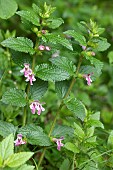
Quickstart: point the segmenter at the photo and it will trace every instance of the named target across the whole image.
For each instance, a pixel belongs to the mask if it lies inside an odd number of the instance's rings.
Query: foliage
[[[0,0],[0,16],[1,20],[0,37],[0,128],[0,168],[4,170],[31,170],[36,169],[59,170],[72,170],[76,169],[81,170],[100,170],[104,169],[109,170],[113,168],[113,130],[112,126],[113,110],[113,102],[112,93],[113,79],[112,75],[113,69],[112,65],[113,61],[113,50],[111,45],[113,35],[112,26],[113,26],[111,9],[112,9],[112,2],[100,1],[72,1],[70,0],[66,2],[61,0],[51,1],[52,0],[42,1],[38,1],[34,0],[30,1],[14,0]]]

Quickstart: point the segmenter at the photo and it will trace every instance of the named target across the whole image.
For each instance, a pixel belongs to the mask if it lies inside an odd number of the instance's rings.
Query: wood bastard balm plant
[[[98,52],[106,50],[110,45],[105,38],[99,36],[105,31],[90,19],[90,23],[80,22],[76,30],[69,30],[59,33],[56,29],[65,22],[60,18],[53,18],[52,13],[54,12],[55,8],[44,3],[43,9],[33,3],[31,11],[23,10],[15,13],[20,16],[27,32],[28,29],[36,37],[32,40],[26,37],[13,37],[9,35],[8,39],[4,39],[1,43],[3,49],[9,57],[10,62],[8,66],[13,70],[13,63],[18,69],[18,75],[20,79],[18,88],[9,88],[2,96],[1,102],[14,108],[14,113],[17,108],[18,112],[17,115],[21,117],[17,127],[7,121],[0,121],[0,135],[6,138],[0,143],[0,167],[4,169],[6,168],[22,170],[22,169],[31,170],[35,168],[34,166],[27,165],[26,161],[32,157],[33,158],[36,169],[46,168],[46,162],[51,163],[51,156],[55,162],[60,162],[55,166],[61,170],[67,166],[67,170],[82,169],[86,170],[93,166],[93,167],[98,169],[101,167],[100,160],[104,160],[104,154],[99,146],[99,142],[95,130],[98,127],[104,129],[103,125],[100,121],[100,112],[95,113],[87,110],[85,106],[80,100],[76,98],[76,94],[73,87],[78,83],[88,85],[87,89],[94,85],[94,81],[100,76],[103,64],[98,58]],[[49,112],[49,108],[48,103],[50,90],[54,85],[54,90],[58,95],[57,99],[59,102],[54,109]],[[62,119],[62,111],[64,107],[67,117]],[[13,146],[15,142],[15,148],[16,152],[14,155]],[[17,139],[14,141],[14,137],[17,132]],[[21,150],[29,151],[31,152],[18,152]],[[69,57],[73,55],[73,62]],[[46,103],[44,107],[42,105],[44,101]],[[5,124],[5,130],[1,131],[3,128]],[[47,115],[51,119],[47,120]],[[87,82],[83,82],[84,78]],[[9,142],[9,147],[6,147]],[[64,55],[67,53],[68,57]],[[22,75],[19,75],[21,71]],[[61,120],[60,124],[58,120]],[[48,121],[50,125],[48,126]]]

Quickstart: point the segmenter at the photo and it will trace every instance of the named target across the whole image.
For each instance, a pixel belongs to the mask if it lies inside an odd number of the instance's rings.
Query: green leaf
[[[76,68],[72,61],[65,57],[59,57],[61,56],[49,59],[52,63],[65,71],[67,71],[70,75],[74,75],[76,70]]]
[[[18,133],[24,135],[22,136],[26,136],[27,138],[28,134],[30,134],[32,132],[43,132],[43,129],[39,126],[37,126],[33,124],[29,124],[19,129]]]
[[[88,121],[88,124],[89,126],[100,127],[104,129],[104,125],[98,120],[96,120],[92,119]]]
[[[100,112],[95,112],[94,114],[90,115],[90,119],[96,120],[100,120]]]
[[[33,3],[32,7],[35,13],[39,14],[43,12],[42,11],[37,5]]]
[[[17,167],[23,164],[27,161],[32,157],[34,153],[32,152],[19,152],[21,153],[16,153],[12,155],[7,159],[6,164],[7,166],[12,167]]]
[[[74,153],[79,153],[79,149],[72,143],[71,142],[67,142],[64,146],[67,150],[72,151]]]
[[[91,62],[91,64],[95,66],[97,74],[99,75],[97,76],[100,76],[102,68],[103,68],[103,62],[102,62],[99,60],[93,57],[90,56],[89,57],[85,51],[84,54],[85,58]]]
[[[93,127],[87,128],[87,136],[89,139],[92,135],[93,137],[94,132],[94,128],[95,130],[94,126],[91,126]]]
[[[2,102],[6,104],[10,104],[14,106],[23,107],[26,105],[26,93],[22,90],[17,89],[13,88],[11,89],[10,89],[4,93],[4,95],[2,97]]]
[[[110,133],[109,137],[108,138],[107,144],[113,147],[113,129]]]
[[[66,158],[62,163],[60,167],[60,170],[70,170],[70,166],[71,164],[68,158]]]
[[[82,102],[78,100],[75,98],[67,98],[69,99],[65,99],[64,102],[69,110],[73,112],[73,116],[76,118],[77,117],[81,119],[83,121],[85,119],[86,113],[86,109]]]
[[[56,66],[47,64],[40,64],[42,65],[37,65],[36,70],[37,76],[41,79],[45,81],[61,81],[69,78],[69,74],[63,70]]]
[[[75,129],[74,134],[81,138],[82,140],[85,136],[84,131],[82,129],[79,125],[74,122],[74,127]]]
[[[45,133],[38,131],[36,132],[30,132],[32,133],[28,134],[27,139],[28,139],[28,143],[32,144],[33,145],[46,146],[50,146],[52,144],[49,138]]]
[[[107,42],[107,39],[102,39],[104,40],[98,40],[98,41],[96,49],[98,51],[105,51],[106,50],[110,47],[110,43]]]
[[[74,31],[75,30],[70,30],[66,31],[63,33],[71,36],[78,42],[79,42],[80,45],[82,45],[86,46],[87,45],[85,37],[79,33]]]
[[[10,134],[13,133],[11,134],[15,134],[15,133],[17,129],[17,127],[14,127],[14,125],[10,123],[8,123],[4,121],[0,120],[0,135],[4,137],[6,137]]]
[[[49,19],[46,21],[51,23],[47,26],[50,28],[55,29],[59,27],[60,25],[64,23],[63,19],[62,18],[59,18],[55,19]]]
[[[36,82],[34,82],[33,86],[30,86],[30,95],[31,99],[36,100],[40,100],[40,99],[46,92],[48,88],[48,82],[47,81],[43,81],[43,80],[37,78]]]
[[[14,139],[13,134],[11,134],[3,140],[0,144],[0,156],[2,159],[4,161],[13,154],[14,144]]]
[[[30,165],[24,164],[24,165],[17,167],[16,166],[16,170],[34,170],[35,167]],[[15,170],[15,168],[5,167],[4,170]]]
[[[42,128],[38,126],[36,126],[32,124],[28,125],[25,125],[27,126],[21,128],[19,131],[19,133],[23,134],[22,135],[27,137],[27,142],[33,145],[46,146],[50,146],[51,144],[49,137],[44,133]]]
[[[15,38],[9,38],[3,41],[2,40],[2,44],[1,42],[2,46],[10,48],[16,51],[24,52],[27,53],[34,54],[35,52],[35,50],[33,48],[33,43],[30,39],[22,37],[19,37]]]
[[[14,0],[0,0],[0,18],[5,19],[7,19],[14,15],[18,7],[16,1]]]
[[[66,79],[65,81],[55,82],[55,90],[57,93],[57,94],[60,98],[64,98],[64,97],[66,94],[68,90],[69,86],[69,83]]]
[[[36,13],[32,11],[27,11],[21,10],[23,11],[19,11],[15,13],[17,14],[28,21],[37,26],[41,25],[39,23],[39,19]]]
[[[44,41],[47,42],[45,41],[50,42],[54,44],[59,44],[67,48],[72,51],[73,51],[73,49],[72,45],[66,38],[62,37],[61,36],[56,34],[52,34],[48,33],[49,34],[46,34],[42,37]],[[44,37],[45,38],[43,38],[43,37]]]
[[[30,55],[23,53],[17,51],[11,50],[12,58],[15,63],[19,65],[24,65],[24,63],[32,64],[30,63],[32,63],[32,59]]]
[[[109,62],[110,64],[113,63],[113,51],[111,51],[109,52],[107,57],[109,58]]]
[[[53,128],[52,136],[59,137],[64,136],[65,137],[70,136],[71,138],[74,134],[74,129],[68,126],[64,125],[60,126],[62,125],[56,125],[54,129]]]

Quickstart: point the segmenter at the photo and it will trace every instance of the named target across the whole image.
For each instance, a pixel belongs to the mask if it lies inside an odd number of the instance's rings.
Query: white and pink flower
[[[91,76],[93,73],[89,74],[85,74],[82,76],[86,79],[88,86],[90,86],[92,82]]]
[[[59,150],[60,152],[62,146],[63,148],[64,144],[60,141],[64,140],[64,137],[63,136],[58,139],[56,138],[51,139],[55,142],[56,142],[57,146],[57,150]]]
[[[41,104],[38,100],[33,102],[30,104],[30,107],[32,114],[36,114],[35,113],[37,110],[37,114],[40,115],[42,111],[45,111],[45,108],[42,107],[42,104],[45,104],[43,103]]]
[[[26,63],[25,62],[24,67],[22,70],[19,71],[22,73],[24,73],[24,77],[26,77],[26,80],[24,81],[28,82],[29,81],[31,86],[32,84],[33,86],[33,81],[37,81],[36,80],[33,73],[32,69],[30,69],[30,65]]]
[[[17,138],[14,142],[16,147],[17,146],[22,145],[22,144],[26,144],[26,140],[25,142],[22,138],[22,134],[18,134],[17,137]]]

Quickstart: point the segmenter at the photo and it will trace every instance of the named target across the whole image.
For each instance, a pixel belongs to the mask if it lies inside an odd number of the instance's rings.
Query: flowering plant
[[[93,167],[99,170],[103,168],[102,162],[104,162],[106,152],[110,152],[106,148],[110,147],[113,140],[111,132],[107,138],[107,142],[103,150],[100,146],[99,135],[97,132],[99,128],[105,132],[103,123],[100,120],[100,112],[97,110],[92,112],[91,104],[87,105],[89,97],[88,94],[95,86],[101,74],[103,66],[103,62],[99,59],[99,55],[110,47],[110,44],[101,35],[104,31],[104,29],[99,27],[96,22],[92,21],[91,19],[87,22],[82,21],[76,24],[77,27],[69,30],[61,31],[59,27],[65,24],[62,18],[53,18],[54,14],[55,8],[45,2],[42,7],[40,4],[32,4],[32,9],[16,11],[17,10],[17,3],[13,0],[11,0],[11,3],[15,4],[12,12],[6,13],[6,18],[2,15],[2,19],[6,19],[12,16],[16,12],[16,14],[21,17],[23,26],[22,28],[26,33],[28,37],[23,37],[23,32],[19,38],[14,32],[3,33],[3,38],[1,42],[0,52],[5,58],[7,67],[1,68],[2,75],[0,85],[2,89],[1,100],[1,112],[2,114],[0,122],[0,135],[4,138],[0,145],[0,167],[4,170],[8,168],[12,170],[16,168],[19,170],[27,169],[25,170],[40,169],[52,169],[69,170],[80,169],[87,170]],[[27,160],[33,166],[25,164]],[[4,83],[4,80],[8,80],[7,79],[11,81]],[[88,93],[82,93],[85,89]],[[113,157],[109,154],[109,160]],[[111,167],[106,164],[105,163],[106,168]],[[15,144],[15,154],[13,149]],[[9,1],[7,5],[11,5]],[[79,96],[83,94],[81,98]]]

